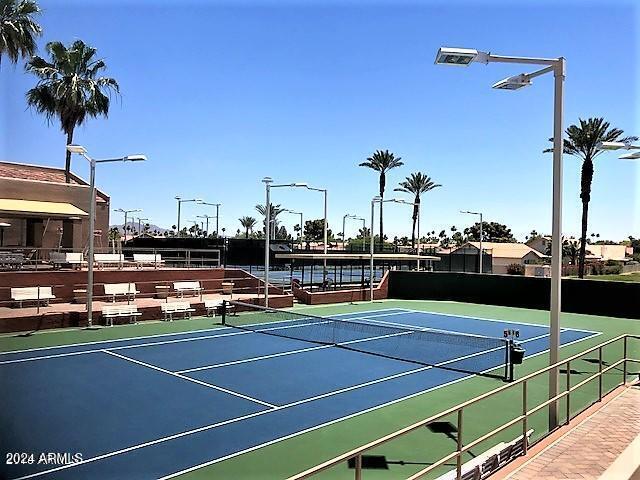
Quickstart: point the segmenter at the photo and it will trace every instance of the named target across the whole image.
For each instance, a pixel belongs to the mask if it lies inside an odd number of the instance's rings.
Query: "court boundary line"
[[[102,352],[120,359],[160,372],[184,380],[234,396],[240,398],[268,407],[272,409],[276,408],[276,405],[258,399],[229,389],[212,384],[174,372],[172,372],[163,368],[122,355],[105,349]]]
[[[512,320],[504,320],[492,318],[480,317],[473,316],[467,315],[461,315],[445,313],[430,311],[426,311],[411,309],[403,309],[409,313],[422,313],[440,315],[451,317],[465,318],[479,320],[484,320],[494,322],[517,324],[529,326],[540,327],[545,327],[550,328],[549,325],[542,324],[538,324],[526,322],[520,322]],[[567,327],[575,331],[577,331],[594,334],[603,332],[580,329],[576,329],[571,327]],[[498,307],[509,308],[518,308],[516,307],[505,307],[498,305],[494,305]],[[562,312],[565,313],[570,313],[568,312]]]
[[[280,410],[291,408],[289,403],[272,409],[260,411],[182,432],[171,435],[103,454],[78,462],[61,466],[15,478],[11,480],[24,480],[71,468],[90,463],[162,443],[213,429],[222,426]],[[260,448],[345,420],[391,405],[476,376],[478,374],[470,374],[460,378],[402,397],[326,422],[307,429],[284,436],[208,462],[194,466],[182,471],[176,472],[160,478],[157,480],[167,480],[176,476],[223,461]],[[593,336],[589,336],[561,345],[564,347],[585,340]],[[501,367],[497,366],[484,370],[479,373],[486,373]],[[529,357],[531,358],[548,352],[548,348]],[[434,368],[424,366],[424,370]],[[309,403],[318,399],[304,401]],[[302,404],[298,402],[295,406]],[[457,361],[456,358],[450,361]]]
[[[69,344],[40,347],[0,352],[0,355],[5,355],[60,348],[65,348],[113,342],[130,341],[140,339],[177,335],[187,335],[221,330],[222,329],[233,329],[230,327],[220,324],[220,326],[212,328],[204,329],[191,330],[180,332],[167,333],[137,336],[86,342],[81,342]],[[397,308],[385,308],[378,310],[367,310],[360,312],[347,312],[328,316],[328,318],[357,314],[362,314],[386,312],[396,310],[404,313],[407,309]],[[288,322],[294,320],[279,320],[271,322],[259,322],[251,324],[246,324],[242,326],[258,326],[264,324],[271,324]],[[47,333],[64,333],[52,328],[52,331]],[[294,310],[283,310],[283,312],[296,313]],[[159,320],[151,322],[158,323],[167,323],[164,321]],[[17,334],[10,334],[9,338],[14,338]],[[127,327],[127,325],[122,325],[122,327]],[[83,329],[76,331],[82,331]]]
[[[119,350],[148,347],[159,345],[163,345],[201,340],[209,340],[209,339],[263,332],[291,328],[299,328],[317,324],[330,322],[331,318],[322,319],[322,317],[316,317],[320,321],[309,324],[298,324],[273,327],[269,326],[276,323],[282,323],[286,321],[274,322],[265,322],[252,325],[250,326],[260,326],[264,325],[270,327],[252,330],[233,331],[239,329],[232,327],[226,327],[231,332],[202,336],[194,336],[183,338],[164,341],[146,343],[108,347],[106,349],[113,350]],[[86,354],[96,353],[105,349],[98,349],[83,350],[76,352],[71,352],[9,360],[0,361],[0,365],[26,362]],[[377,315],[373,315],[369,317],[356,317],[355,319],[365,320],[369,318],[375,318],[383,316],[399,315],[406,312],[396,312]],[[298,320],[287,320],[287,322],[292,322]],[[249,325],[242,325],[243,328]]]

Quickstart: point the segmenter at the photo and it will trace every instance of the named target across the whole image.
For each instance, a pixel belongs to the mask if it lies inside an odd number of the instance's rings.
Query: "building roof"
[[[521,258],[530,253],[533,253],[540,258],[547,258],[549,257],[523,243],[510,243],[488,242],[483,242],[482,247],[484,251],[491,250],[492,256],[498,258]],[[476,250],[480,248],[479,242],[468,242],[453,250],[452,253],[459,250],[471,247],[475,248]]]
[[[31,181],[57,183],[66,183],[65,176],[65,172],[63,168],[3,161],[0,161],[0,178],[6,178]],[[70,174],[70,184],[77,185],[87,186],[88,182],[72,172]],[[97,189],[96,200],[100,202],[108,201],[109,197],[103,192]]]

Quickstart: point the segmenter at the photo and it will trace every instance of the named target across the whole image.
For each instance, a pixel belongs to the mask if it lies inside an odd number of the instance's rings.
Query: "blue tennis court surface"
[[[470,351],[449,344],[427,345],[435,361],[455,370],[425,366],[329,346],[265,334],[314,328],[291,320],[238,329],[230,327],[175,334],[38,349],[0,354],[0,377],[5,388],[0,407],[0,424],[4,426],[2,456],[10,452],[40,453],[53,452],[82,455],[82,461],[60,466],[33,463],[0,467],[0,478],[96,479],[109,478],[168,478],[318,427],[467,378],[471,375],[454,369],[486,371],[500,367],[500,358],[488,350]],[[527,357],[544,352],[548,346],[548,327],[398,309],[388,309],[339,315],[334,318],[378,325],[436,329],[489,337],[502,337],[504,329],[517,329]],[[593,336],[595,332],[566,329],[560,333],[563,346]],[[345,342],[387,342],[393,339],[356,334]]]

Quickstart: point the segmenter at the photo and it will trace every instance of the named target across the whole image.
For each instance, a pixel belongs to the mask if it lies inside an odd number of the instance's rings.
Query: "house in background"
[[[633,249],[624,245],[614,244],[587,244],[586,249],[587,253],[586,260],[591,261],[605,261],[609,260],[622,261],[628,261],[633,254]],[[543,254],[550,250],[551,236],[539,236],[529,239],[525,244]],[[572,237],[565,240],[580,245],[580,240]]]
[[[550,258],[549,257],[525,244],[519,243],[507,243],[483,242],[482,246],[484,254],[492,254],[492,273],[497,274],[506,274],[509,265],[516,264],[520,265],[542,263]],[[451,254],[473,254],[478,255],[480,246],[479,242],[468,242],[452,250]]]
[[[66,183],[64,169],[51,167],[8,162],[0,162],[0,224],[6,225],[2,228],[2,247],[26,247],[50,249],[62,248],[81,252],[87,244],[89,231],[88,227],[90,204],[88,183],[73,173],[71,175],[71,183]],[[101,232],[100,237],[96,237],[96,244],[107,245],[110,197],[103,192],[96,189],[96,209],[95,230]]]

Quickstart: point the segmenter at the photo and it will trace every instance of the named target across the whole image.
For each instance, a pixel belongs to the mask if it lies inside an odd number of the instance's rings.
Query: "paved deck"
[[[640,435],[640,386],[637,385],[626,389],[596,412],[577,423],[566,433],[531,456],[518,468],[506,475],[497,477],[512,480],[579,480],[605,478],[609,480],[630,478],[640,463],[640,457],[628,449],[637,449],[638,441],[634,442]],[[634,459],[635,464],[626,462],[621,468],[611,468],[614,463],[621,456]]]

